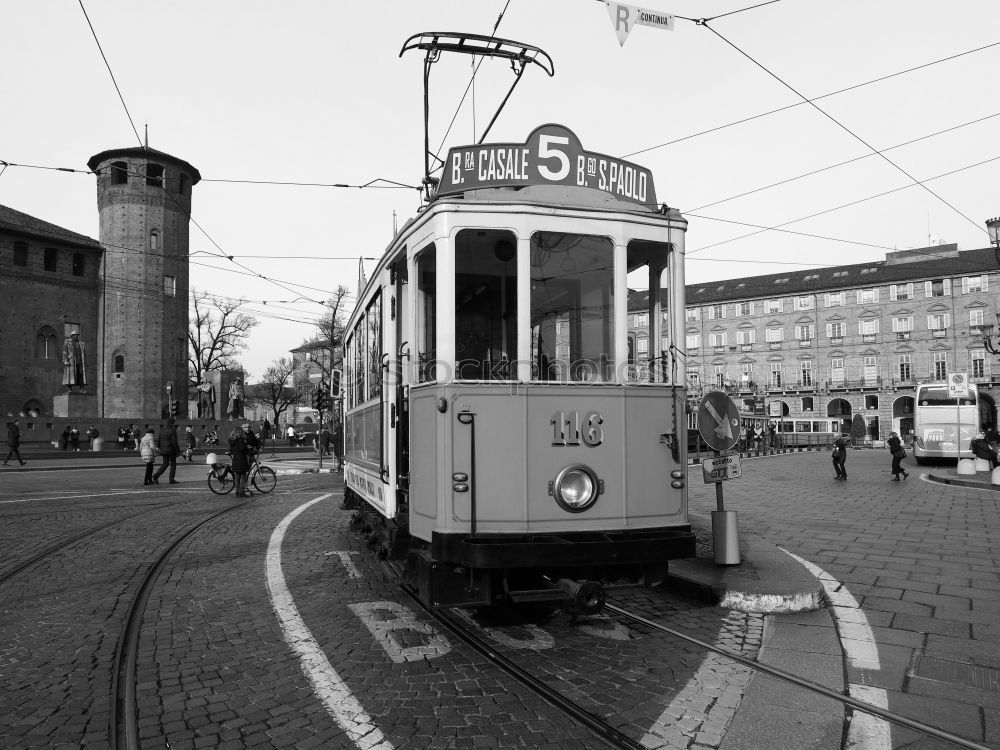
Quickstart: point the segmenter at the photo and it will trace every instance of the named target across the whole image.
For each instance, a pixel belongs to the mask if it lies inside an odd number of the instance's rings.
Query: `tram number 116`
[[[593,411],[586,413],[581,420],[579,413],[575,411],[567,412],[557,411],[550,420],[553,427],[553,446],[577,446],[582,444],[592,448],[602,444],[604,440],[603,417],[599,412]]]

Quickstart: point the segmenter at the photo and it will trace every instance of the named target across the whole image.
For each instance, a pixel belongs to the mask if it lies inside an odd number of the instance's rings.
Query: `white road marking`
[[[430,624],[418,621],[414,613],[403,605],[390,601],[380,601],[347,605],[352,609],[393,662],[400,663],[429,660],[446,654],[452,649],[447,639]],[[423,645],[405,646],[396,635],[397,631],[416,633],[425,636]]]
[[[832,604],[831,608],[843,650],[852,666],[861,670],[880,671],[880,666],[876,641],[863,610],[844,585],[821,568],[788,551],[783,550],[813,573],[821,583]],[[852,716],[845,748],[853,750],[888,750],[891,746],[891,727],[887,721],[851,708]],[[888,698],[885,689],[849,682],[848,691],[851,696],[880,708],[888,708]]]
[[[331,664],[300,616],[285,582],[281,560],[281,546],[284,535],[293,520],[311,506],[332,496],[325,494],[296,508],[279,523],[272,534],[268,547],[265,566],[267,586],[285,639],[292,651],[299,656],[302,669],[312,685],[314,691],[330,715],[358,747],[367,750],[392,750],[393,746],[381,733]]]
[[[22,498],[14,500],[0,500],[0,504],[6,504],[60,500],[70,500],[94,498],[109,497],[119,495],[133,495],[142,491],[140,490],[127,490],[123,491],[116,491],[88,494],[68,495],[64,495],[49,497],[34,497]],[[173,488],[169,490],[171,493],[184,492],[202,492],[201,488],[197,489]]]
[[[639,744],[646,748],[687,748],[699,734],[706,745],[720,746],[730,723],[735,715],[752,676],[753,670],[711,651],[683,688],[677,693],[641,739]],[[763,629],[763,615],[731,611],[724,620],[718,639],[723,642],[743,639],[744,631],[753,628],[760,634]]]
[[[499,643],[513,649],[539,651],[554,648],[555,640],[553,636],[542,628],[532,623],[528,623],[516,626],[516,630],[525,633],[528,637],[524,638],[509,634],[506,627],[482,626],[465,610],[457,609],[452,612],[465,621],[471,626],[485,633]]]
[[[327,556],[335,555],[339,557],[350,578],[361,578],[362,575],[354,563],[350,556],[355,555],[359,553],[347,551],[332,551],[324,553]]]

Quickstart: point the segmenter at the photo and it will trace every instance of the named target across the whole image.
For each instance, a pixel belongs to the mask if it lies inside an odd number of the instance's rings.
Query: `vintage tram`
[[[549,123],[534,130],[523,143],[480,144],[450,149],[442,178],[425,206],[398,232],[371,275],[346,326],[344,342],[344,501],[355,509],[355,520],[382,557],[405,562],[405,574],[428,606],[482,606],[507,601],[569,601],[584,611],[601,607],[605,585],[661,582],[670,559],[693,556],[695,543],[687,516],[684,336],[684,220],[678,211],[657,203],[651,172],[632,163],[585,150],[570,129]],[[626,317],[630,286],[647,288],[651,346],[647,362],[636,362],[628,347]]]

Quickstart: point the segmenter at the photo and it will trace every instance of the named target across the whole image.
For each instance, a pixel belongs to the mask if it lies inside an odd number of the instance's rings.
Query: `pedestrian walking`
[[[162,458],[161,465],[152,478],[154,484],[159,484],[159,477],[169,468],[169,483],[178,483],[175,478],[177,463],[177,456],[180,450],[176,432],[176,424],[172,417],[167,420],[166,426],[161,429],[157,437],[157,446]]]
[[[322,455],[330,456],[332,455],[331,448],[331,441],[332,437],[329,429],[325,425],[320,434],[320,444],[322,452]]]
[[[156,439],[153,428],[149,427],[141,438],[139,444],[139,450],[141,458],[145,465],[145,470],[144,485],[149,485],[154,484],[153,475],[153,470],[155,465],[156,445]]]
[[[295,447],[296,441],[296,433],[294,427],[289,424],[286,430],[286,435],[289,443],[289,447]]]
[[[3,462],[3,466],[7,466],[12,455],[16,457],[19,462],[22,466],[26,464],[19,452],[19,445],[20,437],[19,420],[15,419],[12,423],[8,424],[7,431],[7,442],[9,450],[7,455]]]
[[[847,450],[849,444],[848,437],[842,434],[835,439],[833,445],[832,460],[834,469],[836,473],[835,480],[847,480],[846,464]]]
[[[61,450],[68,450],[70,446],[70,437],[71,431],[69,425],[66,426],[60,436],[59,441],[59,446]]]
[[[99,437],[99,431],[92,425],[85,434],[89,442],[89,446],[90,450],[93,450],[94,440]]]
[[[143,434],[139,427],[133,423],[130,427],[130,443],[129,450],[140,450],[140,444]]]
[[[897,433],[893,431],[890,434],[887,444],[892,456],[892,466],[891,471],[894,475],[892,481],[900,481],[900,473],[904,478],[908,478],[908,473],[901,467],[901,460],[906,457],[906,452]]]
[[[127,440],[130,433],[128,427],[123,425],[116,431],[117,440],[120,450],[124,451],[127,447]]]
[[[247,442],[245,431],[235,427],[229,437],[229,450],[235,483],[236,497],[245,497],[251,494],[246,487],[250,468],[250,454],[251,450]]]
[[[760,452],[763,439],[763,430],[760,424],[757,424],[754,428],[753,434],[753,438],[756,451]]]
[[[71,449],[74,451],[79,452],[80,437],[80,433],[78,429],[73,425],[70,429],[70,437],[69,435]]]

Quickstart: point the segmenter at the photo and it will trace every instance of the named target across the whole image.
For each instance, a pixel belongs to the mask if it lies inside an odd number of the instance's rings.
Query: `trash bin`
[[[741,563],[740,556],[738,538],[737,511],[712,511],[712,526],[715,554],[715,563],[719,565],[737,565]]]
[[[97,437],[92,440],[92,451],[97,452],[103,450],[103,444],[104,440],[100,437]]]

